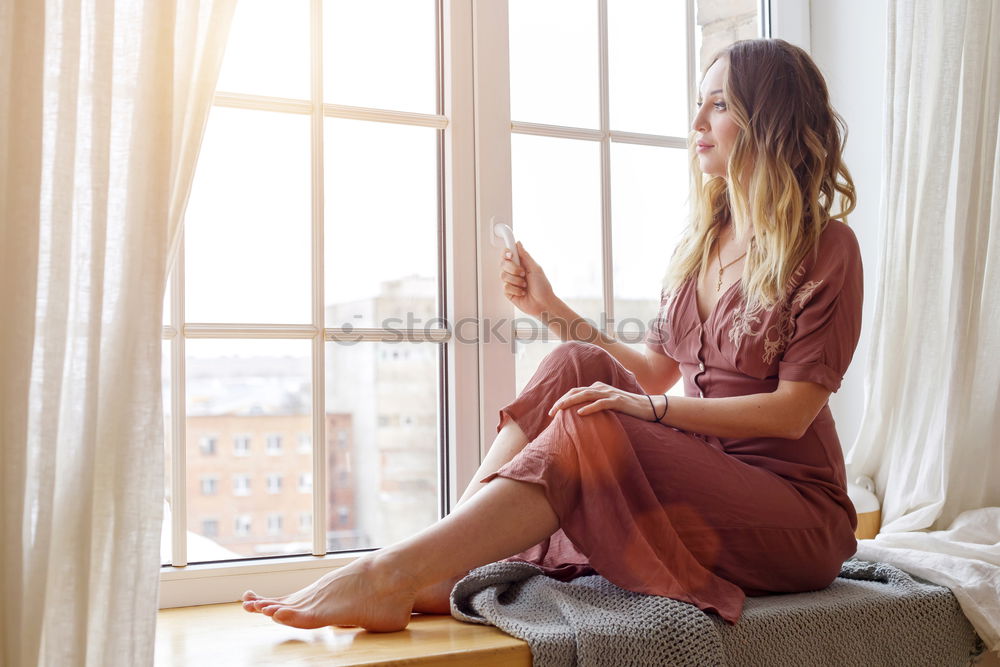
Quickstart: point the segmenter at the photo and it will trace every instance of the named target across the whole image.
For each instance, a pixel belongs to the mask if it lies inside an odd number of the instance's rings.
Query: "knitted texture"
[[[518,562],[498,562],[473,570],[452,589],[451,615],[462,621],[492,625],[529,643],[535,666],[610,665],[853,666],[884,665],[929,666],[967,665],[985,649],[950,590],[910,575],[889,564],[851,559],[844,563],[840,574],[828,588],[814,592],[747,597],[740,621],[732,626],[686,602],[623,590],[597,574],[563,582],[543,575],[535,565]]]

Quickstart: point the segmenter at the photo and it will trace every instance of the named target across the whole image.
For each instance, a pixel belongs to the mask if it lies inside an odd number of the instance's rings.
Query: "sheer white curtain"
[[[846,456],[851,479],[863,474],[873,478],[882,502],[882,529],[876,539],[859,541],[859,557],[888,562],[951,588],[988,646],[1000,651],[1000,313],[1000,27],[1000,3],[975,0],[937,0],[919,2],[890,1],[887,57],[886,162],[883,166],[882,239],[873,340],[867,374],[867,404],[858,437]]]
[[[161,312],[168,253],[179,226],[235,0],[3,0],[0,7],[0,318],[0,601],[0,665],[151,665],[157,600],[163,485],[162,409],[160,399]]]

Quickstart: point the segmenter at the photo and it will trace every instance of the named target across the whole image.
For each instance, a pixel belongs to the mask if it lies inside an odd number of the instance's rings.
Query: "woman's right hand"
[[[541,312],[550,310],[555,298],[552,288],[541,267],[522,246],[521,242],[516,243],[521,265],[517,266],[509,256],[509,251],[505,250],[501,262],[501,279],[504,284],[504,294],[513,305],[529,316],[540,318]]]

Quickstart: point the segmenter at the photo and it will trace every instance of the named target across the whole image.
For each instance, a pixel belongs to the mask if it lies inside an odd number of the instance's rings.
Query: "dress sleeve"
[[[667,321],[668,314],[667,310],[669,306],[669,292],[665,289],[661,289],[660,304],[656,317],[651,323],[644,340],[646,347],[656,353],[667,356],[664,346],[666,341],[664,329]]]
[[[792,295],[791,304],[794,330],[779,364],[778,377],[785,380],[815,382],[834,392],[838,390],[855,351],[860,335],[863,295],[863,273],[859,246],[854,231],[839,221],[832,221],[827,224],[843,226],[821,248],[812,269]]]

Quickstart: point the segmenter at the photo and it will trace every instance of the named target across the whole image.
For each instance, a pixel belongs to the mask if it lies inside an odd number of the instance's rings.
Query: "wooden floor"
[[[510,636],[493,627],[462,623],[449,616],[415,615],[406,630],[394,633],[371,633],[355,628],[326,628],[315,630],[302,630],[281,625],[263,615],[246,613],[237,602],[162,610],[158,613],[155,666],[160,667],[271,665],[293,666],[302,665],[443,665],[510,666],[531,666],[531,655],[526,643]]]

